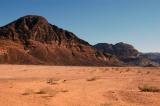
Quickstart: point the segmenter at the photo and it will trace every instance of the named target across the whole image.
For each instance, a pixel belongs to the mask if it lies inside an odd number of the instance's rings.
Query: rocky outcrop
[[[43,64],[64,65],[95,65],[99,66],[108,65],[120,65],[120,64],[119,60],[113,57],[111,57],[107,54],[97,50],[94,48],[87,42],[79,38],[74,34],[73,33],[66,30],[61,29],[56,26],[49,23],[48,22],[44,17],[40,16],[37,16],[29,15],[20,18],[13,22],[8,24],[8,25],[1,27],[0,28],[0,63],[21,64]]]
[[[98,50],[102,51],[103,53],[107,53],[113,56],[117,56],[116,57],[127,65],[132,66],[158,66],[159,64],[155,61],[152,60],[154,59],[148,58],[149,57],[143,55],[143,53],[141,53],[132,46],[132,45],[120,42],[121,43],[118,43],[114,45],[113,44],[101,43],[94,45],[94,49],[95,48]]]
[[[148,58],[153,61],[158,63],[159,65],[160,63],[160,53],[143,53],[142,56]]]
[[[138,50],[137,50],[131,45],[121,42],[119,43],[118,43],[114,45],[113,44],[101,43],[94,45],[95,49],[96,47],[97,49],[102,51],[103,52],[110,53],[108,54],[116,55],[119,59],[128,58],[137,57],[139,54]]]

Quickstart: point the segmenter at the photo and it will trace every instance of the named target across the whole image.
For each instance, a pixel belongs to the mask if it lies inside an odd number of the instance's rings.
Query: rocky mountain
[[[153,61],[154,61],[160,64],[160,53],[143,53],[142,55],[147,58],[148,58]]]
[[[150,57],[145,56],[133,47],[132,45],[121,42],[116,44],[115,45],[106,43],[100,43],[93,46],[95,48],[98,50],[102,51],[103,53],[107,53],[111,55],[116,56],[119,60],[123,61],[126,65],[141,66],[157,66],[159,65],[156,60],[155,62],[154,59],[148,58]]]
[[[109,53],[110,54],[115,55],[120,59],[128,58],[137,57],[139,54],[138,50],[137,50],[131,45],[121,42],[119,43],[118,43],[114,45],[113,44],[101,43],[94,45],[95,49],[96,47],[97,49],[102,51],[103,52]]]
[[[66,30],[61,29],[56,26],[49,23],[48,22],[44,17],[40,16],[29,15],[20,18],[2,27],[0,27],[0,63],[19,64],[42,64],[63,65],[95,65],[99,66],[108,65],[120,65],[120,61],[116,58],[109,55],[103,52],[99,51],[94,48],[87,42],[79,38],[74,34],[73,33]]]

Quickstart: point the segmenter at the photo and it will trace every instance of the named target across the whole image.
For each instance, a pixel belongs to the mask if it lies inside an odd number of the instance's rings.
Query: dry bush
[[[63,93],[69,92],[69,91],[65,89],[61,89],[63,90],[60,90],[60,92],[65,92]]]
[[[108,68],[104,68],[103,70],[102,68],[102,73],[104,73],[110,70]]]
[[[58,92],[58,91],[49,87],[46,87],[41,89],[36,93],[39,94],[48,94],[49,96],[53,96],[57,94]]]
[[[127,67],[126,72],[129,72],[130,70],[130,68],[128,68]]]
[[[150,71],[147,71],[146,74],[150,74]]]
[[[138,74],[142,73],[141,70],[138,70],[137,73],[140,73]]]
[[[49,84],[54,85],[52,84],[57,84],[57,81],[52,78],[49,78],[49,80],[48,78],[46,82]]]
[[[119,68],[115,68],[115,71],[119,71],[120,69]]]
[[[58,79],[56,80],[52,78],[48,78],[50,79],[46,79],[48,80],[46,81],[48,84],[53,85],[61,83],[65,83],[67,80],[64,79],[60,80]]]
[[[85,80],[90,81],[94,81],[98,79],[97,77],[90,77],[92,78],[88,78]]]
[[[105,104],[100,104],[100,106],[112,106],[108,103],[103,103]]]
[[[144,85],[142,85],[138,87],[141,92],[160,92],[160,89],[154,86]]]
[[[34,93],[35,92],[31,89],[27,89],[24,91],[25,92],[21,94],[23,95],[29,95]]]

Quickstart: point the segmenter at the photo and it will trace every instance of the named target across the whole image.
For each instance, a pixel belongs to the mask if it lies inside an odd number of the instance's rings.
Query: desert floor
[[[154,86],[160,89],[160,68],[156,68],[124,67],[83,67],[47,66],[23,65],[0,65],[0,106],[160,106],[160,92],[142,92],[137,88],[143,85]]]

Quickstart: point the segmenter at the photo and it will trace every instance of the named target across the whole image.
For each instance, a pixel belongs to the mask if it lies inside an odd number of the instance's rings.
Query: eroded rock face
[[[137,57],[139,54],[138,50],[137,50],[131,45],[124,43],[121,42],[114,45],[112,44],[103,43],[100,43],[96,45],[94,45],[94,47],[104,52],[109,53],[113,55],[116,55],[118,58],[123,59],[121,58],[125,58],[128,57],[126,58],[131,57]]]
[[[88,43],[78,38],[72,33],[68,31],[66,31],[57,27],[57,26],[49,24],[47,20],[44,18],[40,16],[25,16],[5,26],[0,28],[0,34],[1,39],[4,38],[9,39],[15,41],[19,41],[27,45],[28,44],[30,40],[37,41],[44,43],[56,43],[60,45],[64,43],[65,43],[65,45],[69,44],[68,45],[76,43],[88,44]]]
[[[139,66],[158,66],[159,64],[155,61],[154,61],[146,56],[145,56],[133,47],[132,45],[120,42],[121,43],[118,43],[114,45],[113,44],[101,43],[94,45],[94,47],[98,50],[102,51],[103,53],[107,53],[111,55],[116,56],[119,60],[123,61],[126,65]]]
[[[0,62],[2,63],[23,64],[44,64],[65,65],[102,65],[120,65],[120,63],[118,59],[110,57],[110,56],[95,49],[87,42],[79,38],[74,34],[71,32],[61,29],[56,26],[49,23],[48,22],[44,17],[40,16],[37,16],[29,15],[20,18],[13,22],[5,26],[1,27],[0,28],[0,48],[1,50],[5,50],[7,51],[7,55],[3,56],[0,57]]]
[[[142,56],[148,58],[153,61],[158,62],[156,63],[160,64],[160,53],[145,53],[143,54],[142,55]]]

